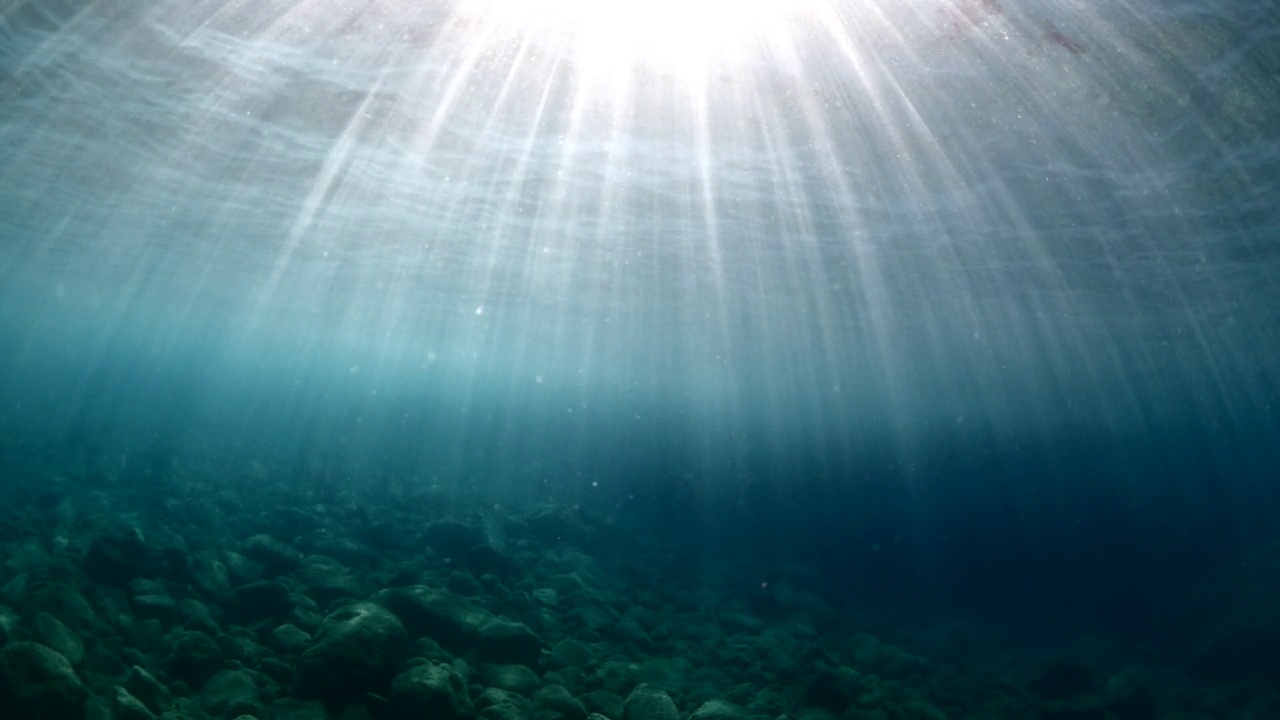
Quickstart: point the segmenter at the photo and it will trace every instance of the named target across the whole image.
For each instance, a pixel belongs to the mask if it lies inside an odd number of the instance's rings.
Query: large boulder
[[[327,616],[315,636],[313,645],[302,654],[296,669],[295,686],[303,696],[338,699],[356,696],[363,692],[384,690],[408,657],[409,639],[402,621],[381,605],[365,602],[344,607]]]
[[[5,716],[27,720],[80,720],[84,719],[88,692],[65,657],[50,648],[35,643],[19,642],[0,649],[0,706]]]

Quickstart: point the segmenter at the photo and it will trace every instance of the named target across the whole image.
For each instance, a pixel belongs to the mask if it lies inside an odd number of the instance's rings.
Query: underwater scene
[[[68,720],[1280,720],[1280,5],[1241,0],[0,0],[0,719]]]

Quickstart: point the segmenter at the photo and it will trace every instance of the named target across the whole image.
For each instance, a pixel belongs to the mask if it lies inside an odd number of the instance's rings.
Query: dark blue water
[[[24,3],[0,3],[0,443],[13,487],[65,475],[84,488],[182,493],[184,472],[331,496],[356,487],[391,504],[424,488],[498,508],[526,504],[585,510],[616,533],[591,551],[606,556],[664,547],[676,574],[719,574],[769,620],[760,585],[799,574],[828,602],[886,633],[977,619],[1040,651],[1099,634],[1127,644],[1135,657],[1192,656],[1225,632],[1280,627],[1268,605],[1280,493],[1280,14],[1267,3],[1179,2],[1091,7],[1054,2],[837,3],[745,41],[745,58],[654,56],[639,26],[632,55],[606,62],[598,45],[449,3],[396,4]]]

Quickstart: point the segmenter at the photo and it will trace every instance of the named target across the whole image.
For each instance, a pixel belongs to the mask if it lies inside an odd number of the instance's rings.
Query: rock
[[[687,720],[745,720],[749,716],[742,708],[725,700],[714,699],[705,702],[692,713]]]
[[[485,590],[478,580],[469,573],[460,571],[455,571],[450,574],[446,584],[449,590],[459,595],[466,597],[476,597],[481,595]]]
[[[278,700],[271,705],[266,714],[266,720],[329,720],[329,716],[321,702],[317,701],[303,701],[289,698]]]
[[[528,705],[528,699],[520,694],[494,687],[489,687],[484,689],[474,703],[476,710],[483,711],[488,708],[496,706],[505,706],[521,710]]]
[[[42,644],[64,656],[74,667],[80,666],[85,656],[85,647],[83,641],[65,625],[50,613],[41,611],[37,614],[34,622],[36,639]]]
[[[260,534],[248,538],[241,547],[241,554],[260,564],[267,575],[274,576],[293,571],[302,566],[302,556],[297,550],[264,534]]]
[[[124,587],[135,578],[153,578],[165,575],[168,569],[161,557],[159,549],[149,545],[138,528],[129,528],[99,536],[93,540],[84,561],[83,567],[86,574],[92,581]]]
[[[762,621],[745,613],[735,612],[726,612],[719,615],[718,620],[723,627],[732,632],[740,632],[755,635],[763,631],[768,626]]]
[[[412,638],[427,636],[453,652],[461,654],[474,649],[482,626],[492,619],[492,615],[459,596],[444,590],[419,585],[380,591],[371,600],[385,607],[399,618]]]
[[[180,619],[186,630],[197,630],[211,635],[215,635],[221,632],[221,628],[213,616],[209,608],[203,603],[187,597],[178,603],[177,608]]]
[[[366,602],[345,607],[329,615],[317,632],[314,644],[302,654],[297,666],[294,684],[304,696],[335,699],[351,697],[364,692],[384,689],[408,657],[409,638],[400,620],[381,605]]]
[[[1034,676],[1027,684],[1027,689],[1040,698],[1047,700],[1070,700],[1095,693],[1100,686],[1092,670],[1080,662],[1071,658],[1059,657],[1050,660],[1042,665]]]
[[[212,715],[218,717],[230,717],[257,712],[260,707],[260,700],[258,688],[252,677],[244,670],[224,670],[213,676],[198,693],[198,700],[201,706]]]
[[[222,556],[228,573],[228,578],[231,585],[243,585],[261,580],[265,572],[263,565],[239,553],[231,551],[225,551]]]
[[[197,562],[192,572],[192,580],[195,587],[211,599],[221,599],[231,593],[232,589],[231,574],[226,564],[214,559],[202,559]]]
[[[641,684],[634,689],[627,698],[623,707],[623,720],[680,720],[680,714],[675,704],[665,691],[655,686],[647,684]]]
[[[17,611],[7,606],[0,605],[0,646],[7,644],[13,636],[13,632],[17,627],[21,619]]]
[[[525,697],[530,697],[541,687],[541,681],[534,671],[523,665],[510,665],[501,665],[486,666],[482,675],[486,684],[490,687],[516,693]]]
[[[480,575],[491,573],[505,580],[520,576],[524,572],[520,561],[489,544],[485,543],[476,545],[466,550],[464,558],[466,564],[475,573]]]
[[[622,718],[625,700],[620,696],[606,690],[596,690],[580,695],[579,699],[590,712],[592,717],[602,715],[608,718]]]
[[[500,618],[493,618],[481,628],[479,639],[479,656],[484,660],[492,662],[520,664],[535,664],[547,648],[543,641],[525,625]]]
[[[173,697],[170,691],[152,675],[142,668],[136,665],[131,667],[129,676],[126,680],[124,688],[128,691],[131,696],[139,700],[151,711],[156,714],[163,713],[173,705]]]
[[[196,687],[200,686],[225,665],[225,658],[219,646],[210,636],[198,631],[185,631],[180,633],[170,649],[165,666],[169,674],[175,679],[182,680]]]
[[[832,668],[822,667],[815,673],[805,687],[805,701],[808,706],[825,709],[839,715],[853,704],[867,687],[866,681],[862,675],[853,669],[845,667]]]
[[[308,633],[291,624],[284,624],[273,630],[268,639],[270,645],[278,651],[285,654],[299,654],[305,651],[312,641],[312,636]]]
[[[144,619],[155,619],[166,625],[173,623],[177,616],[177,606],[173,599],[165,595],[150,594],[136,596],[132,599],[136,617]]]
[[[89,694],[67,659],[52,649],[35,643],[19,642],[0,648],[0,706],[7,717],[25,720],[83,720]]]
[[[236,603],[237,617],[244,622],[249,623],[267,619],[277,619],[285,617],[293,608],[289,590],[283,583],[273,580],[255,582],[238,587],[234,592]]]
[[[466,685],[461,676],[450,667],[439,663],[425,663],[410,668],[397,676],[392,684],[391,702],[399,717],[410,718],[427,718],[447,720],[469,716],[472,711],[472,704],[469,698]]]
[[[101,642],[95,644],[87,650],[84,660],[77,670],[103,678],[113,678],[122,676],[128,671],[128,667],[121,659],[113,649]]]
[[[563,686],[554,684],[545,686],[536,692],[533,697],[533,706],[553,711],[567,720],[586,720],[588,713],[581,703]]]
[[[424,538],[428,546],[444,558],[463,558],[471,548],[487,543],[487,536],[479,529],[454,520],[447,520],[428,524],[424,532]]]
[[[28,597],[29,612],[33,614],[40,611],[48,612],[78,633],[92,633],[102,625],[88,602],[79,591],[69,585],[54,583],[34,591]]]
[[[1137,673],[1130,671],[1122,671],[1113,677],[1107,684],[1104,691],[1107,698],[1107,707],[1118,720],[1152,720],[1157,717],[1154,699],[1145,683]]]
[[[110,709],[112,720],[155,720],[156,716],[142,701],[132,695],[124,687],[116,687],[113,694]]]
[[[302,584],[306,589],[306,594],[325,607],[338,599],[355,599],[367,596],[373,590],[363,582],[354,579],[338,561],[321,555],[306,556],[300,575]]]

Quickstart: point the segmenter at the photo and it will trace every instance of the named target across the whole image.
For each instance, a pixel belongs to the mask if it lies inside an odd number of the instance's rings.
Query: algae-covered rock
[[[124,687],[115,687],[110,706],[111,720],[155,720],[156,716],[142,701],[132,695]]]
[[[0,649],[0,706],[6,717],[25,720],[83,720],[88,692],[65,657],[45,646],[28,642],[18,642]]]
[[[490,687],[512,692],[530,698],[541,686],[541,681],[536,673],[528,667],[521,665],[508,664],[488,666],[484,668],[482,675],[486,684]]]
[[[241,670],[224,670],[213,676],[199,692],[197,700],[204,709],[215,717],[227,717],[255,713],[260,705],[259,689],[250,674]]]
[[[537,661],[546,647],[545,643],[526,626],[494,615],[465,599],[449,591],[419,585],[380,591],[371,600],[385,607],[397,616],[413,638],[427,636],[455,654],[478,652],[482,660],[496,663],[531,664]]]
[[[302,566],[302,556],[297,550],[264,534],[260,534],[248,538],[243,544],[240,551],[242,555],[260,564],[268,575],[273,576],[292,571]]]
[[[653,685],[641,684],[634,689],[626,699],[623,709],[623,720],[679,720],[680,716],[678,709],[674,702],[664,690]]]
[[[225,665],[225,659],[220,647],[210,636],[198,631],[186,631],[178,635],[171,648],[166,660],[166,669],[173,678],[185,681],[194,686],[199,686]]]
[[[37,638],[41,643],[62,655],[75,667],[80,666],[85,656],[85,649],[84,642],[64,624],[50,613],[41,611],[36,616],[34,624]]]
[[[385,688],[407,658],[409,638],[400,620],[385,608],[373,603],[358,603],[340,609],[328,615],[316,634],[314,644],[302,654],[296,669],[295,685],[304,696],[332,698],[349,697],[361,693]]]
[[[745,720],[747,713],[740,707],[733,703],[719,699],[713,699],[705,702],[701,705],[689,716],[688,720]]]
[[[568,720],[586,720],[588,713],[582,704],[562,685],[546,685],[533,695],[533,703],[535,707],[542,708]]]
[[[467,716],[473,711],[465,682],[460,675],[449,666],[438,663],[424,663],[410,668],[396,677],[391,687],[391,703],[400,718],[431,718],[441,720],[450,720]]]
[[[238,616],[243,622],[250,623],[271,618],[281,618],[287,615],[293,608],[288,587],[281,582],[270,580],[249,583],[236,588],[234,592]]]
[[[173,702],[172,693],[152,675],[144,669],[136,665],[131,667],[124,686],[131,696],[139,700],[151,711],[158,714],[164,712],[172,706]]]

